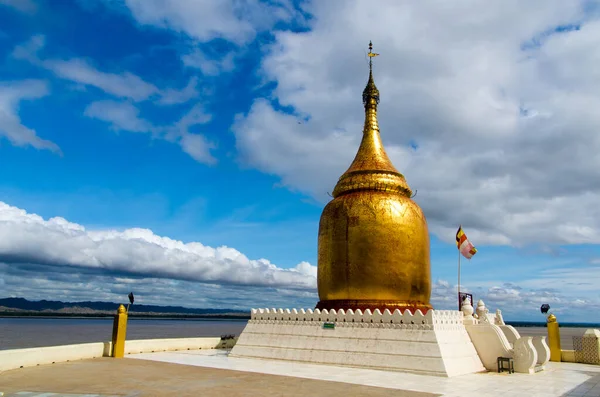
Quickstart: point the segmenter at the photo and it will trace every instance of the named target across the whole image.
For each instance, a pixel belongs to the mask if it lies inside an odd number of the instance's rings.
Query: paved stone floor
[[[4,392],[4,397],[68,397],[205,396],[296,396],[319,395],[362,396],[449,397],[501,396],[546,397],[557,396],[600,397],[600,366],[565,363],[549,363],[547,370],[533,375],[485,373],[446,378],[391,372],[288,362],[232,358],[225,351],[213,350],[153,353],[132,355],[124,359],[107,358],[78,361],[0,372],[0,392]]]
[[[29,392],[18,392],[7,395],[3,395],[5,396],[0,395],[0,397],[118,397],[117,395],[113,395],[87,394],[67,394],[63,393]]]
[[[144,360],[101,358],[18,369],[0,373],[0,392],[4,392],[4,397],[84,397],[191,396],[216,396],[220,397],[251,396],[267,397],[272,396],[366,396],[433,397],[441,394],[425,393],[365,386],[353,384],[247,372],[218,369],[209,367],[191,366],[155,361]]]
[[[473,374],[449,378],[436,377],[403,373],[278,361],[227,357],[227,351],[217,350],[200,350],[141,354],[128,356],[133,359],[150,360],[184,364],[190,366],[199,366],[276,375],[292,375],[299,378],[333,381],[369,386],[440,394],[447,397],[513,396],[536,397],[571,396],[600,397],[600,366],[568,363],[549,363],[546,371],[531,375],[527,374],[490,373]]]

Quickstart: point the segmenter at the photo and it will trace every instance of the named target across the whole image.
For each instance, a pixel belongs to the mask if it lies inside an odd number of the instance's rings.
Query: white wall
[[[100,357],[109,357],[111,352],[111,342],[92,343],[22,349],[0,350],[0,372],[25,367]],[[237,339],[226,340],[221,343],[220,337],[205,337],[203,338],[183,338],[136,340],[126,340],[125,345],[125,354],[130,354],[160,351],[193,350],[200,349],[231,348]]]
[[[483,371],[485,370],[471,342],[463,324],[463,313],[456,311],[429,311],[424,315],[418,310],[414,315],[408,311],[378,311],[330,311],[286,309],[254,309],[252,316],[231,353],[230,357],[245,357],[282,360],[398,371],[443,376],[452,376]],[[335,323],[335,327],[324,327],[325,322]]]
[[[6,350],[0,351],[0,371],[3,371],[25,367],[84,359],[100,357],[110,354],[110,342],[100,343],[92,343],[72,345]]]
[[[220,337],[205,337],[203,338],[184,338],[162,339],[132,340],[125,341],[125,354],[131,354],[166,351],[186,350],[209,349],[215,349],[221,342]]]

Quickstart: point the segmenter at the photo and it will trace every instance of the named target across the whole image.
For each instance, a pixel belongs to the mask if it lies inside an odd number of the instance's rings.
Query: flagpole
[[[460,291],[461,279],[460,281],[461,275],[461,256],[460,247],[458,250],[458,289],[459,307],[459,311],[460,309],[460,304],[463,302],[460,302]]]

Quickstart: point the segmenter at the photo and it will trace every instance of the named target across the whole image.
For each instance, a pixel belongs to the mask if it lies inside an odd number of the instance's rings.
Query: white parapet
[[[463,324],[463,313],[456,311],[429,311],[425,314],[418,310],[413,314],[409,311],[367,311],[338,310],[252,309],[251,318],[232,351],[230,356],[284,360],[400,371],[443,376],[452,376],[483,371],[485,370]]]
[[[0,351],[0,372],[25,367],[62,362],[101,357],[110,355],[110,342],[91,343],[70,345],[19,349],[5,350]]]
[[[125,342],[125,354],[131,354],[155,352],[168,351],[188,350],[209,349],[217,348],[222,341],[219,337],[202,337],[198,338],[178,338],[158,339],[130,340]]]
[[[0,372],[15,369],[34,366],[101,357],[109,357],[111,353],[112,342],[101,342],[97,343],[91,343],[44,347],[4,350],[0,350]],[[177,338],[161,339],[127,340],[125,344],[125,354],[132,354],[165,351],[230,348],[235,344],[236,339],[223,340],[219,337],[201,337],[199,338]]]

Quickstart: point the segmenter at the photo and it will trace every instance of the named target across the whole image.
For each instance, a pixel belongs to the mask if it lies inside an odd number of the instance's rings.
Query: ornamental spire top
[[[371,102],[370,99],[373,99],[374,105],[377,105],[379,102],[379,91],[375,85],[373,78],[372,69],[372,59],[380,54],[372,52],[373,46],[371,40],[369,43],[369,54],[368,52],[369,60],[369,68],[370,70],[368,83],[363,92],[363,103],[365,107]]]
[[[379,102],[379,91],[375,85],[372,73],[372,59],[380,54],[372,52],[372,42],[369,42],[369,66],[370,70],[368,82],[363,92],[363,102],[365,110],[365,120],[362,140],[354,160],[346,172],[340,177],[332,194],[334,198],[346,194],[362,190],[396,192],[407,197],[412,197],[412,192],[403,175],[398,172],[388,157],[381,141],[377,117],[377,106]]]

